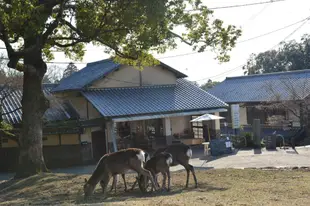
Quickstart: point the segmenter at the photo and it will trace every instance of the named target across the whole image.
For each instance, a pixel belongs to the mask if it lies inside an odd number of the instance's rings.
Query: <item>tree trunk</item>
[[[42,83],[43,77],[46,72],[46,65],[42,59],[42,52],[40,48],[38,50],[24,57],[24,62],[25,66],[24,73],[23,86],[22,109],[22,128],[20,138],[20,150],[18,167],[16,173],[15,178],[22,178],[26,177],[42,172],[46,172],[47,170],[44,160],[43,154],[42,137],[43,121],[43,117],[44,113],[48,107],[48,102],[43,93],[42,88]],[[27,46],[27,42],[25,39],[25,46]],[[29,41],[30,43],[35,41]]]

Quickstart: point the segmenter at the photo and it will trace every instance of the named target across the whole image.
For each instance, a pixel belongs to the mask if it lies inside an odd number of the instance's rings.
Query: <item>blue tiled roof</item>
[[[178,79],[176,84],[172,85],[162,85],[139,87],[116,88],[96,89],[89,89],[82,92],[82,93],[104,117],[109,117],[149,114],[177,112],[192,111],[227,107],[228,105],[222,101],[184,79]]]
[[[115,63],[110,59],[105,59],[107,60],[103,60],[87,64],[87,66],[79,71],[64,79],[60,82],[58,86],[54,88],[52,92],[58,92],[74,90],[80,90],[86,87],[93,82],[99,79],[103,78],[110,73],[114,71],[120,67],[120,64]],[[186,75],[161,62],[159,64],[173,73],[179,78],[182,78],[187,77]]]
[[[236,77],[228,78],[211,89],[207,91],[225,102],[230,103],[255,102],[259,102],[279,100],[284,100],[303,99],[310,94],[310,70],[300,70],[302,71],[283,72],[266,74],[258,75],[253,75]]]
[[[2,107],[2,112],[7,115],[3,115],[3,120],[11,124],[17,124],[21,123],[22,119],[22,110],[17,108],[21,108],[22,90],[19,89],[17,90],[5,87],[7,88],[1,90],[0,96],[6,95],[3,102]],[[57,121],[61,120],[74,119],[78,118],[78,114],[72,107],[72,106],[67,103],[61,103],[57,100],[53,100],[52,107],[45,112],[44,117],[47,121]],[[56,84],[43,84],[43,91],[46,97],[49,98],[53,95],[50,93],[51,89],[58,85]]]
[[[111,59],[107,59],[101,61],[90,63],[84,68],[74,73],[68,77],[60,81],[59,85],[52,90],[52,92],[56,92],[74,90],[79,90],[83,88],[94,81],[104,77],[118,68],[119,68],[120,64],[118,64],[114,63]]]

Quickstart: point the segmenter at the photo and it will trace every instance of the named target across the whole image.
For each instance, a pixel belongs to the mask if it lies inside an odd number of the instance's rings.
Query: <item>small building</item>
[[[53,94],[59,98],[70,102],[79,113],[80,119],[88,123],[89,127],[84,129],[84,131],[81,135],[81,141],[92,145],[92,155],[94,159],[98,159],[105,153],[128,147],[136,147],[144,149],[154,149],[168,145],[180,141],[186,144],[200,144],[203,140],[203,132],[204,128],[202,123],[190,123],[190,120],[200,115],[207,113],[214,113],[225,112],[228,105],[224,102],[186,80],[186,75],[163,63],[159,65],[151,67],[147,67],[140,71],[130,66],[115,63],[110,59],[106,59],[101,61],[90,63],[84,68],[60,82],[60,84],[52,90]],[[219,131],[220,129],[219,121],[210,123],[210,127]]]
[[[301,109],[301,105],[307,105],[310,93],[310,70],[303,70],[299,71],[282,72],[256,75],[252,75],[235,77],[229,77],[208,91],[211,95],[212,94],[230,105],[233,104],[239,104],[240,108],[240,123],[245,127],[252,125],[254,119],[260,119],[262,124],[268,129],[270,126],[271,122],[270,118],[274,116],[282,116],[285,123],[292,122],[294,126],[300,126],[300,119],[299,117]],[[230,110],[226,114],[220,114],[226,117],[228,123],[231,123],[231,115]],[[270,106],[269,109],[263,109],[267,105],[274,105],[274,107]]]

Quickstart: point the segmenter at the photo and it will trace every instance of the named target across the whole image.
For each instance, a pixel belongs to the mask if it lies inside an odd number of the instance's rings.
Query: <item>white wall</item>
[[[133,67],[127,66],[121,66],[118,70],[110,74],[105,78],[95,81],[91,86],[91,88],[100,88],[121,87],[132,87],[140,85],[140,79],[139,70]],[[142,79],[142,85],[159,85],[172,84],[176,83],[176,78],[174,74],[167,70],[162,68],[161,66],[156,66],[152,67],[147,67],[143,69],[141,73]]]
[[[175,133],[183,133],[184,131],[184,129],[190,129],[191,126],[190,121],[190,116],[182,116],[178,117],[171,117],[170,120],[171,118],[171,122],[172,136]]]

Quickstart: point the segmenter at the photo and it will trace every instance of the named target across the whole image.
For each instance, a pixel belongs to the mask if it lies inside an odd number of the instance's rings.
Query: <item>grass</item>
[[[0,183],[0,205],[69,205],[78,204],[85,205],[89,204],[102,205],[103,201],[107,205],[209,205],[270,205],[274,206],[279,205],[310,205],[310,172],[305,170],[276,170],[272,171],[248,169],[243,170],[231,169],[223,169],[219,170],[200,170],[196,171],[199,185],[198,188],[194,188],[193,179],[190,175],[190,187],[187,189],[184,188],[186,177],[185,171],[172,173],[172,184],[170,192],[159,192],[148,194],[142,194],[137,188],[134,191],[125,193],[123,184],[119,181],[116,194],[110,192],[107,199],[103,200],[102,191],[98,184],[94,193],[89,199],[84,200],[83,195],[83,191],[84,177],[88,178],[88,175],[48,174],[44,174],[38,175],[21,180],[12,180]],[[134,175],[127,175],[128,187],[131,187],[134,180]]]

